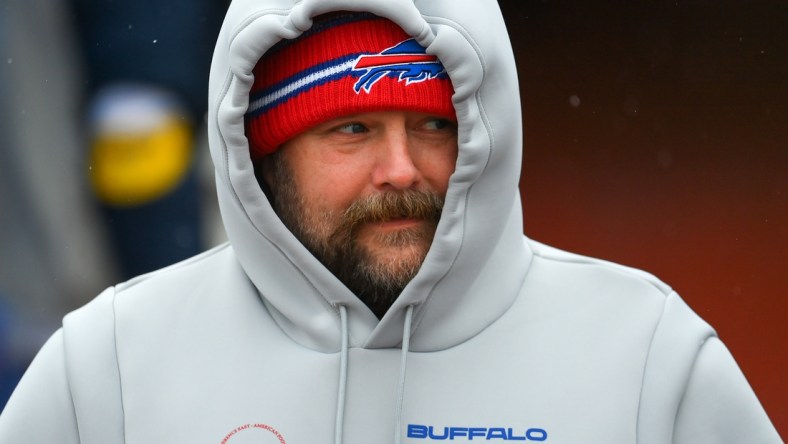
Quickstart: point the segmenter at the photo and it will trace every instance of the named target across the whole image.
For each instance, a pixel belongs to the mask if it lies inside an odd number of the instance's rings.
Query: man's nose
[[[387,130],[379,143],[381,143],[377,150],[379,154],[373,175],[373,181],[376,187],[385,190],[403,190],[411,188],[418,184],[421,179],[421,174],[414,160],[412,150],[406,129]]]

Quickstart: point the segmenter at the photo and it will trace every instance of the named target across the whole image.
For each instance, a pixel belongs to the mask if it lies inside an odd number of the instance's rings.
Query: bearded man
[[[570,443],[779,443],[779,437],[728,351],[712,331],[668,286],[644,272],[554,249],[524,237],[518,183],[521,160],[521,122],[515,63],[496,1],[413,0],[233,0],[218,41],[211,72],[209,133],[220,205],[230,243],[185,262],[113,287],[64,320],[64,326],[45,346],[18,387],[0,421],[0,442],[67,443],[269,443],[352,444],[483,440]]]

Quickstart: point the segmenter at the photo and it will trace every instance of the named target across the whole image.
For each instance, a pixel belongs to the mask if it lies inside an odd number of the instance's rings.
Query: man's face
[[[417,272],[432,242],[450,177],[454,170],[457,156],[457,132],[455,124],[442,118],[415,112],[385,111],[358,114],[327,121],[297,136],[281,146],[277,152],[263,162],[263,177],[271,191],[274,208],[284,223],[315,256],[381,317],[396,297]]]

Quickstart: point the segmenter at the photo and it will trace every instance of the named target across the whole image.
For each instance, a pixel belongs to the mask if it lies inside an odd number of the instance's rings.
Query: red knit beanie
[[[317,17],[312,27],[296,39],[282,41],[264,55],[253,70],[254,78],[246,120],[246,134],[249,139],[252,157],[259,158],[273,152],[283,143],[304,131],[325,121],[356,113],[396,109],[422,112],[456,120],[456,115],[451,100],[453,89],[445,69],[435,56],[426,54],[425,49],[391,21],[368,13],[336,13]]]

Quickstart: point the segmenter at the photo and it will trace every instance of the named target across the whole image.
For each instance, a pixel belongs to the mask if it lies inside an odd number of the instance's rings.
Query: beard
[[[266,161],[271,162],[272,180],[268,192],[273,207],[284,224],[317,259],[372,310],[377,317],[381,318],[418,271],[431,245],[443,206],[443,198],[432,192],[417,190],[408,190],[375,194],[352,202],[350,206],[340,213],[318,209],[314,202],[310,202],[298,191],[291,168],[279,153],[275,151]],[[361,239],[363,230],[367,225],[405,218],[425,221],[417,226],[386,232],[374,232]],[[369,248],[370,243],[385,247],[383,253]],[[396,254],[384,253],[395,248]]]

